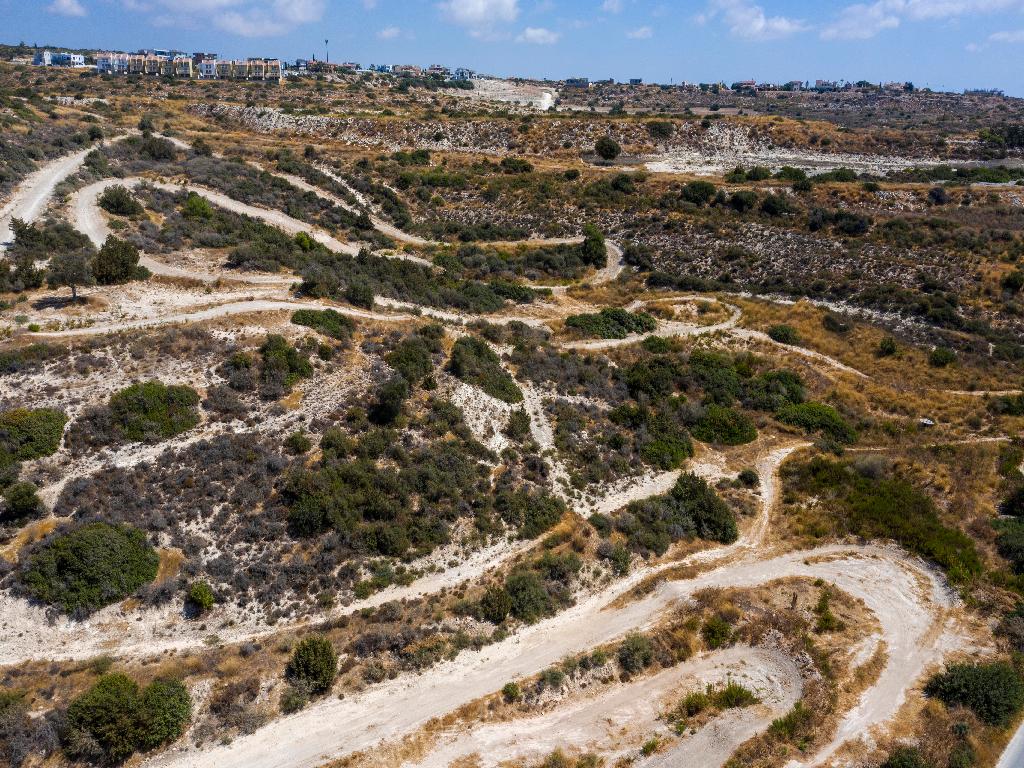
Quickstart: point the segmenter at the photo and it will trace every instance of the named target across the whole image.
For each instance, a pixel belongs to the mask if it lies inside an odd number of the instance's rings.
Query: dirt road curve
[[[30,175],[17,187],[9,201],[0,211],[0,253],[4,252],[13,238],[13,232],[11,228],[12,219],[17,218],[27,222],[32,222],[38,219],[44,211],[55,188],[59,183],[77,171],[83,164],[91,148],[58,159],[49,163]]]
[[[1013,738],[1004,751],[999,761],[995,768],[1021,768],[1024,764],[1024,723],[1017,730]]]
[[[893,716],[903,701],[906,692],[928,665],[938,661],[954,642],[943,622],[943,613],[952,600],[936,576],[901,553],[884,548],[834,546],[772,558],[724,565],[689,581],[664,583],[646,598],[612,609],[610,603],[635,583],[635,575],[551,618],[474,654],[464,654],[422,676],[405,675],[343,700],[325,698],[302,712],[274,721],[251,735],[199,752],[170,751],[149,761],[145,765],[181,768],[315,768],[330,760],[412,732],[428,721],[499,689],[505,682],[534,674],[565,657],[611,641],[632,630],[649,626],[668,609],[707,587],[750,587],[792,576],[820,578],[864,601],[879,620],[891,656],[878,681],[843,720],[835,739],[809,765],[819,764],[849,738],[858,738]]]

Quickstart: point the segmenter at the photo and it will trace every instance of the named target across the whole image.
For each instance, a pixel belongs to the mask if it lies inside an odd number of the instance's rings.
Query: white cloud
[[[377,33],[377,37],[382,40],[392,40],[398,38],[401,34],[401,29],[396,26],[389,26],[382,29]]]
[[[85,7],[77,0],[53,0],[55,1],[46,8],[51,13],[72,17],[83,17],[87,15]]]
[[[517,19],[520,11],[517,0],[447,0],[438,6],[444,15],[452,22],[466,28],[475,36],[490,36],[496,26],[513,22]]]
[[[642,40],[653,38],[653,29],[649,26],[642,26],[641,27],[627,31],[626,38]]]
[[[900,17],[890,9],[888,0],[881,0],[871,5],[863,4],[855,4],[842,9],[837,20],[823,29],[820,36],[824,40],[839,39],[867,39],[873,37],[883,30],[897,28],[901,22]]]
[[[733,36],[745,39],[756,40],[780,39],[810,29],[804,21],[782,16],[768,16],[763,7],[746,0],[712,0],[706,13],[698,18],[699,23],[720,15]]]
[[[995,32],[988,38],[990,42],[1005,43],[1024,43],[1024,29],[1018,30]]]
[[[527,27],[516,39],[517,42],[541,45],[552,45],[558,42],[561,37],[561,33],[556,32],[543,28]]]
[[[621,12],[623,8],[622,0],[604,0],[601,7],[602,11],[608,13],[617,14]]]
[[[1024,0],[877,0],[873,3],[857,3],[844,7],[833,22],[822,29],[821,34],[822,39],[865,39],[873,37],[884,30],[897,28],[905,21],[918,21],[939,20],[1011,10],[1024,10]]]
[[[137,0],[121,0],[127,9],[152,14],[151,21],[154,25],[171,27],[196,28],[210,24],[223,31],[246,37],[267,37],[283,35],[298,27],[321,21],[326,7],[326,0],[158,0],[148,3]]]

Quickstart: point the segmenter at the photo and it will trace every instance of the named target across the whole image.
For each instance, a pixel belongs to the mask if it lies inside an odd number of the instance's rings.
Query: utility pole
[[[325,50],[326,58],[325,63],[329,63],[329,47],[328,49],[329,40],[325,39]]]

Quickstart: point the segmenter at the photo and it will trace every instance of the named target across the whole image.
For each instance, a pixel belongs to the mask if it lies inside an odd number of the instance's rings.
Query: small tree
[[[494,624],[501,624],[508,616],[512,608],[512,599],[504,588],[492,586],[486,591],[481,600],[480,605],[481,614],[484,619]]]
[[[287,674],[294,682],[305,684],[312,693],[323,693],[330,689],[336,677],[338,657],[330,641],[325,636],[313,635],[303,639],[295,648],[287,667]]]
[[[212,587],[206,582],[201,580],[192,583],[188,588],[187,597],[190,604],[201,614],[207,612],[213,607],[215,601],[215,597]]]
[[[652,663],[654,654],[651,642],[646,636],[636,633],[627,636],[620,645],[617,653],[620,666],[627,672],[635,674],[641,671]]]
[[[91,270],[96,282],[102,285],[111,285],[124,283],[134,279],[140,279],[148,276],[148,270],[138,265],[140,256],[139,251],[133,244],[110,235],[92,260]]]
[[[94,285],[96,281],[92,271],[90,261],[85,253],[79,252],[65,252],[54,255],[50,260],[47,272],[47,283],[52,288],[67,287],[71,289],[73,302],[78,300],[78,288]]]
[[[144,209],[127,188],[122,185],[113,185],[104,191],[98,200],[99,206],[111,214],[123,216],[134,216],[142,213]]]
[[[613,139],[609,136],[602,136],[595,144],[595,153],[604,160],[609,162],[617,158],[622,152],[621,146]]]
[[[16,520],[36,516],[43,510],[43,503],[38,495],[36,486],[29,482],[17,482],[7,487],[3,495],[6,508],[0,515],[0,520]]]

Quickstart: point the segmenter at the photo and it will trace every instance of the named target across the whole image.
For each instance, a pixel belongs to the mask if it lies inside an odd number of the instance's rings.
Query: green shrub
[[[187,218],[194,219],[209,220],[213,218],[214,214],[214,209],[207,199],[193,192],[189,192],[182,206],[182,214]]]
[[[39,516],[45,508],[35,485],[29,482],[16,482],[7,487],[3,493],[5,505],[4,509],[0,516],[0,521],[15,521]]]
[[[515,441],[521,441],[531,434],[531,420],[529,414],[522,408],[513,410],[510,414],[508,422],[503,430],[503,434]]]
[[[747,488],[752,488],[758,485],[760,481],[757,471],[751,468],[745,468],[739,472],[737,479],[741,485]]]
[[[903,746],[899,746],[892,751],[880,768],[931,768],[930,763],[927,761],[916,747]]]
[[[809,432],[816,432],[839,443],[848,444],[857,442],[857,433],[842,417],[833,407],[824,404],[813,402],[788,405],[780,409],[776,414],[780,421],[804,429]]]
[[[0,413],[0,470],[17,461],[25,461],[51,455],[59,449],[67,418],[62,411],[51,409],[15,409]]]
[[[657,321],[647,313],[633,313],[621,308],[604,308],[599,313],[572,315],[566,318],[566,326],[575,330],[581,335],[588,338],[613,339],[624,339],[631,334],[649,333],[657,329]]]
[[[151,275],[147,269],[139,265],[140,254],[138,248],[133,244],[110,235],[91,261],[91,271],[97,283],[101,285],[110,285],[121,284],[134,280],[147,279]]]
[[[459,379],[479,388],[491,396],[508,403],[515,404],[523,401],[522,392],[509,373],[503,369],[499,358],[483,340],[472,336],[465,336],[455,341],[448,366],[449,371]]]
[[[801,700],[797,702],[787,714],[774,720],[769,727],[768,732],[771,736],[781,741],[790,742],[796,741],[797,737],[802,735],[813,720],[813,712],[805,706]]]
[[[506,579],[505,588],[511,600],[510,613],[516,618],[527,623],[534,623],[552,611],[551,599],[541,579],[534,573],[527,571],[518,571],[513,573]]]
[[[705,643],[710,649],[717,649],[726,645],[732,639],[732,627],[726,620],[719,616],[715,615],[708,618],[702,626],[701,633]]]
[[[198,405],[200,401],[198,393],[190,387],[181,385],[166,385],[158,381],[133,384],[112,396],[109,403],[111,417],[120,438],[129,442],[155,442],[175,436],[189,430],[199,423]]]
[[[70,735],[81,732],[94,740],[106,761],[119,764],[138,751],[147,751],[179,738],[191,716],[192,702],[188,691],[180,682],[158,679],[141,691],[135,681],[123,674],[114,673],[102,676],[93,686],[70,703],[66,715]]]
[[[294,682],[299,682],[307,686],[311,693],[323,693],[330,689],[336,677],[338,657],[329,639],[323,636],[311,635],[300,641],[293,651],[286,669],[287,676]]]
[[[486,620],[494,624],[501,624],[508,616],[512,609],[512,600],[505,588],[492,586],[487,589],[480,601],[480,608],[481,616]]]
[[[682,199],[695,205],[700,206],[704,206],[713,200],[718,189],[711,182],[699,180],[699,181],[688,182],[683,188],[681,192]]]
[[[98,205],[111,214],[123,216],[135,216],[143,213],[143,206],[138,202],[127,188],[122,185],[113,185],[104,190],[97,201]]]
[[[284,446],[287,451],[294,455],[301,455],[306,453],[312,448],[312,442],[304,431],[299,431],[289,435],[284,442]]]
[[[840,533],[868,538],[891,539],[911,551],[935,562],[946,570],[951,581],[959,583],[983,572],[982,563],[972,539],[957,529],[944,526],[939,518],[937,509],[931,498],[904,480],[865,476],[846,463],[816,457],[810,461],[790,468],[786,471],[786,480],[790,487],[820,498],[835,518]]]
[[[500,491],[495,498],[495,510],[508,525],[516,529],[519,538],[528,539],[535,538],[548,530],[561,520],[567,509],[562,499],[542,491],[521,489],[514,491]]]
[[[410,386],[408,381],[401,376],[396,376],[381,385],[377,391],[375,400],[368,413],[369,418],[374,424],[386,426],[392,424],[401,413],[403,404],[410,394]]]
[[[797,330],[790,325],[782,324],[771,326],[767,332],[768,336],[774,341],[788,345],[797,345],[801,342]]]
[[[880,357],[887,357],[895,355],[899,349],[894,338],[890,336],[885,336],[879,343],[876,354]]]
[[[191,716],[192,702],[188,691],[181,682],[174,680],[157,679],[144,688],[141,695],[141,736],[138,748],[143,751],[151,750],[163,744],[171,742],[179,738]]]
[[[386,362],[411,385],[415,386],[435,371],[431,352],[441,350],[438,343],[431,344],[430,340],[421,335],[417,334],[402,340],[385,358]]]
[[[191,583],[187,591],[187,600],[196,608],[199,613],[204,613],[210,610],[214,606],[215,600],[215,596],[212,588],[207,582],[199,580]]]
[[[683,473],[669,494],[631,503],[627,508],[628,515],[617,517],[614,527],[626,536],[630,547],[639,553],[652,552],[662,555],[673,542],[689,536],[696,536],[728,544],[736,540],[738,533],[734,515],[730,509],[703,479],[691,473]]]
[[[654,654],[652,643],[647,637],[638,633],[633,633],[626,636],[620,645],[617,652],[617,658],[622,669],[631,674],[639,673],[653,662]]]
[[[943,701],[948,706],[964,706],[970,709],[983,721],[989,724],[1004,727],[1024,706],[1024,681],[1013,665],[1005,662],[993,662],[974,664],[957,664],[948,666],[945,672],[933,676],[925,686],[925,694]]]
[[[502,689],[502,694],[506,702],[510,703],[514,703],[518,701],[522,698],[522,692],[520,686],[515,682],[509,682],[504,685]]]
[[[951,349],[943,347],[935,347],[929,354],[928,361],[930,366],[940,368],[949,366],[956,361],[956,353]]]
[[[607,161],[613,160],[619,156],[622,150],[620,145],[613,139],[609,136],[602,136],[595,142],[595,152],[603,159]]]
[[[62,531],[45,540],[28,559],[21,574],[21,582],[32,597],[74,615],[85,615],[126,597],[156,577],[159,558],[142,531],[127,525],[95,522]]]
[[[715,691],[712,698],[715,705],[721,709],[725,709],[740,708],[750,706],[760,701],[753,692],[740,684],[730,680],[725,686]]]
[[[283,714],[292,714],[304,708],[309,702],[309,692],[304,685],[287,685],[282,693],[279,702],[280,709]]]
[[[355,323],[348,317],[330,308],[322,311],[312,310],[299,310],[293,313],[291,320],[292,324],[309,327],[331,338],[343,341],[348,340],[355,328]]]
[[[733,446],[749,443],[756,439],[757,431],[751,420],[744,414],[731,408],[712,403],[706,406],[703,415],[691,429],[693,436],[701,442]]]

